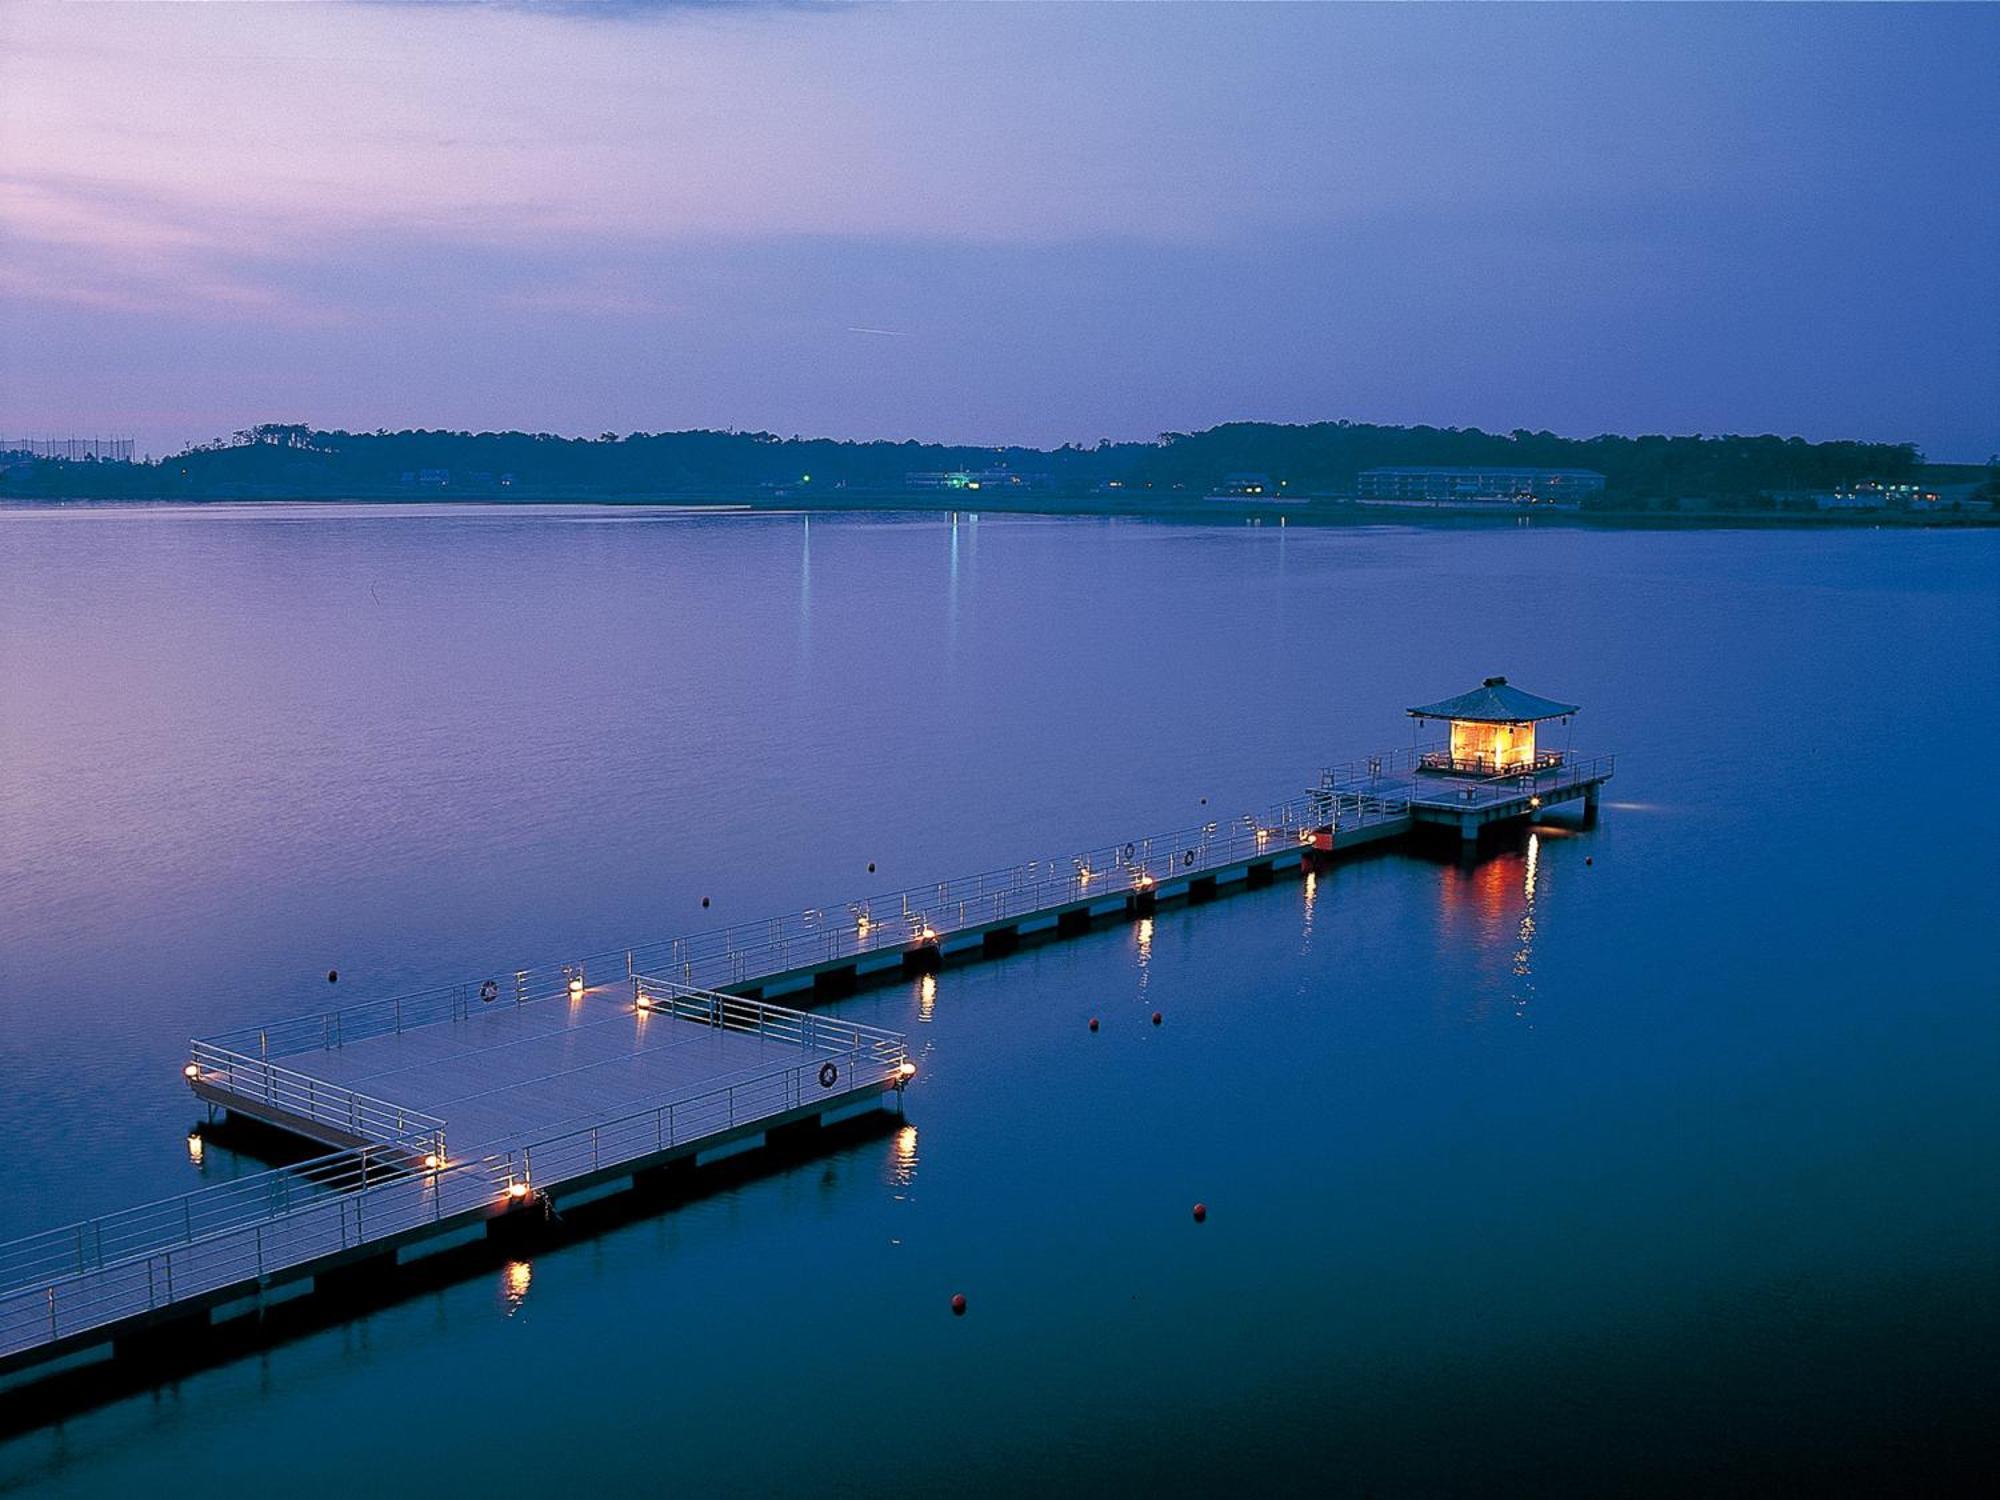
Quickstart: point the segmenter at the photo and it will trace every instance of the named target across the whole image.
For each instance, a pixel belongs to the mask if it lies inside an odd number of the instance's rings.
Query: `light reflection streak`
[[[502,1286],[502,1295],[509,1318],[520,1309],[528,1294],[532,1280],[532,1267],[530,1262],[523,1260],[509,1261],[503,1271]]]
[[[891,1143],[889,1181],[893,1187],[906,1188],[913,1184],[919,1162],[917,1127],[906,1123],[894,1133]],[[896,1196],[900,1201],[908,1195],[899,1192]]]
[[[1533,971],[1533,951],[1536,928],[1536,912],[1540,835],[1531,830],[1528,835],[1523,880],[1523,904],[1518,926],[1518,943],[1513,959],[1512,971],[1517,983],[1513,998],[1516,1016],[1522,1016],[1534,992]]]
[[[935,975],[927,973],[920,977],[918,992],[918,1022],[925,1024],[931,1023],[934,1018],[937,993],[937,981]]]

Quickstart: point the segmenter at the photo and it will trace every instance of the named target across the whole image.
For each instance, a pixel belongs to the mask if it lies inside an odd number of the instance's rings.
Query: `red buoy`
[[[1154,1026],[1158,1026],[1162,1024],[1163,1017],[1161,1012],[1156,1011],[1152,1013],[1151,1021]]]
[[[1099,1018],[1091,1017],[1088,1022],[1088,1027],[1090,1031],[1094,1033],[1098,1031],[1100,1026]]]
[[[963,1316],[967,1308],[967,1299],[963,1293],[953,1295],[951,1302],[951,1308],[954,1316]]]
[[[1195,1222],[1200,1223],[1205,1222],[1207,1215],[1207,1210],[1205,1204],[1199,1202],[1193,1206],[1193,1217]]]

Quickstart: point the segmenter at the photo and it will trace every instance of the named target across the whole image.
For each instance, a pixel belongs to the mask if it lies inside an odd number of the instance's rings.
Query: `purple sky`
[[[260,420],[580,432],[729,425],[810,434],[1040,442],[1140,437],[1237,418],[1365,420],[1599,431],[1736,431],[1917,440],[1935,459],[1982,459],[2000,443],[2000,7],[887,7],[880,8],[36,5],[0,0],[0,430],[135,433],[155,453]]]

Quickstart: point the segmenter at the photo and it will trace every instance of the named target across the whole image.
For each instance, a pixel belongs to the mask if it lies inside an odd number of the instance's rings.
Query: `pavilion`
[[[1543,698],[1510,685],[1504,676],[1487,677],[1478,688],[1440,701],[1410,708],[1407,713],[1418,722],[1441,720],[1449,723],[1449,748],[1421,755],[1420,770],[1443,774],[1489,776],[1509,775],[1561,766],[1563,751],[1537,749],[1537,725],[1550,720],[1568,721],[1580,706]]]

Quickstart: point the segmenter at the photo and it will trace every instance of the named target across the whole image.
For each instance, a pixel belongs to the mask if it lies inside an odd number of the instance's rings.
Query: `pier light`
[[[651,996],[644,991],[640,991],[635,996],[635,1009],[642,1012],[651,1008]]]
[[[438,1153],[432,1152],[425,1155],[423,1162],[426,1169],[433,1171],[441,1169],[445,1164],[444,1160]]]
[[[511,1199],[518,1200],[526,1198],[531,1190],[527,1183],[517,1181],[509,1184],[506,1195]]]
[[[1504,676],[1487,677],[1480,687],[1445,700],[1409,708],[1408,715],[1421,723],[1436,720],[1449,724],[1448,749],[1423,753],[1419,764],[1424,771],[1463,775],[1492,776],[1532,771],[1560,765],[1563,752],[1537,748],[1537,725],[1550,720],[1569,721],[1579,706],[1539,697],[1510,685]]]
[[[899,1086],[908,1082],[915,1074],[917,1070],[915,1063],[906,1060],[897,1067],[896,1074]]]
[[[917,939],[920,944],[928,944],[937,941],[939,934],[927,923],[922,926],[917,935]]]
[[[584,981],[579,975],[570,979],[568,983],[568,989],[571,996],[576,997],[581,996],[584,990]]]
[[[184,1067],[183,1072],[184,1076],[190,1080],[197,1079],[200,1074],[200,1070],[197,1064],[191,1062]]]

